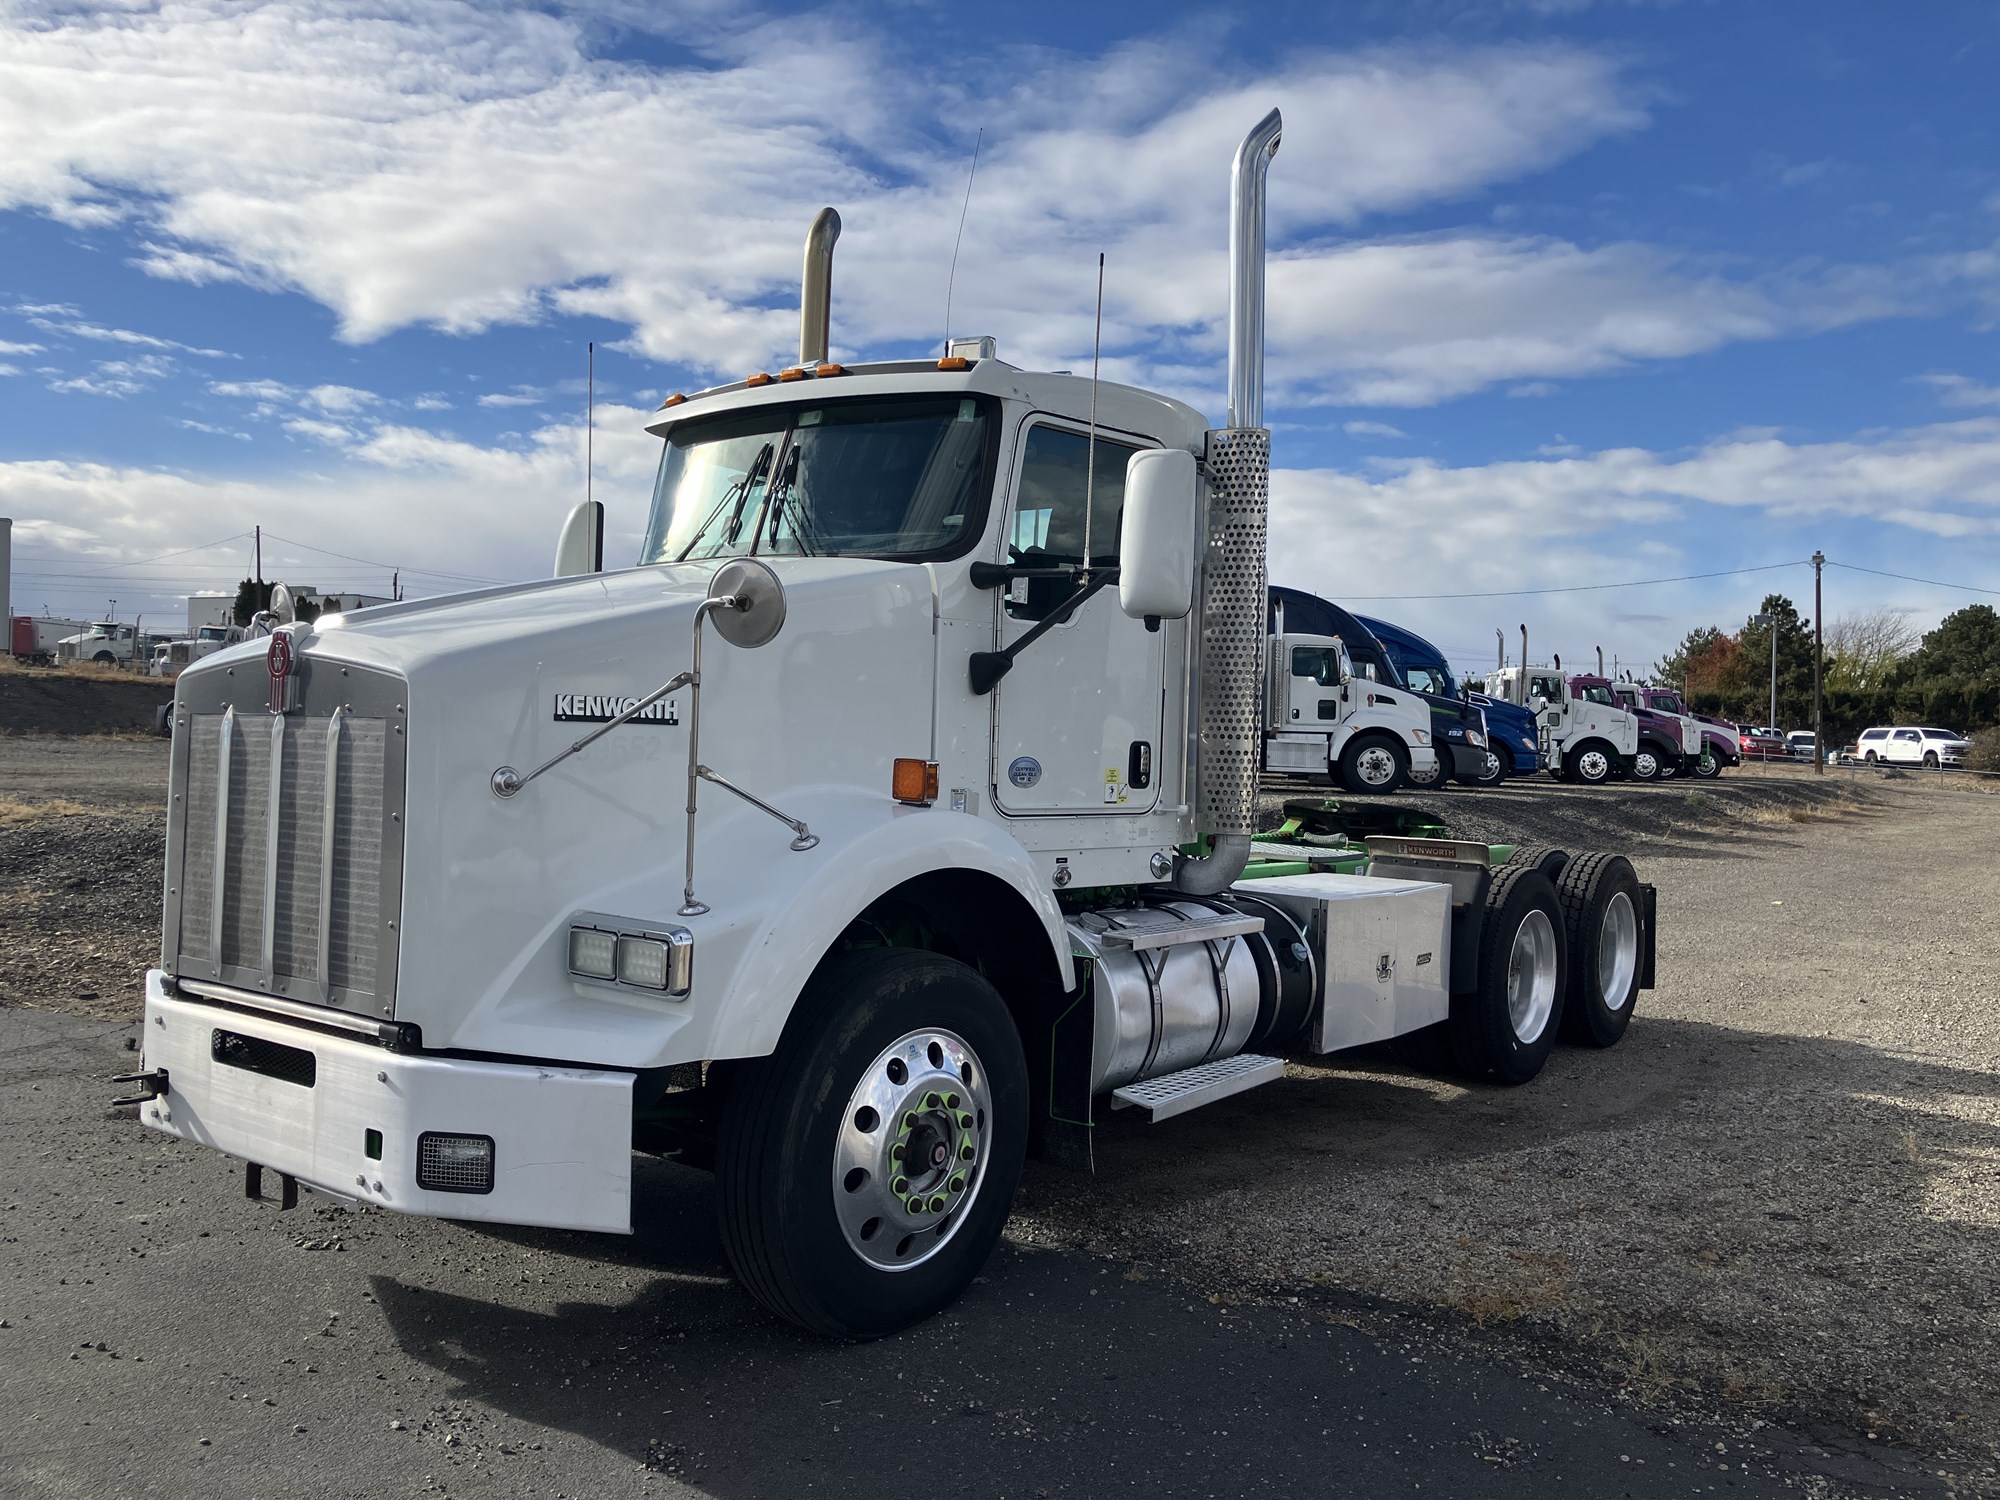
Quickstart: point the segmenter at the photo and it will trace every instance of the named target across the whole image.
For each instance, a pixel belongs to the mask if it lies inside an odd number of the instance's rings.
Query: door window
[[[1921,738],[1916,730],[1898,730],[1894,737],[1899,741],[1916,741]]]
[[[1097,436],[1093,468],[1089,434],[1041,424],[1031,428],[1024,444],[1021,474],[1008,549],[1008,560],[1029,567],[1077,566],[1084,562],[1086,493],[1090,496],[1089,538],[1090,561],[1096,565],[1116,565],[1126,466],[1136,447]],[[1078,585],[1067,578],[1023,580],[1008,596],[1008,614],[1015,619],[1041,620],[1075,592]]]

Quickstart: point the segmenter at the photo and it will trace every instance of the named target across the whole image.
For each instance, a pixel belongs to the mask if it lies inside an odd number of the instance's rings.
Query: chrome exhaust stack
[[[799,365],[813,366],[827,361],[830,347],[830,305],[833,250],[842,228],[840,215],[831,207],[823,207],[815,217],[805,242],[801,291]]]
[[[1267,627],[1266,537],[1268,521],[1269,433],[1262,425],[1267,169],[1281,141],[1282,119],[1275,108],[1245,136],[1235,156],[1231,186],[1228,427],[1209,432],[1205,465],[1210,497],[1207,543],[1202,560],[1202,602],[1198,648],[1195,801],[1197,825],[1210,839],[1209,853],[1197,858],[1176,857],[1172,884],[1178,891],[1205,895],[1227,890],[1246,866],[1254,833],[1262,732],[1262,709]]]

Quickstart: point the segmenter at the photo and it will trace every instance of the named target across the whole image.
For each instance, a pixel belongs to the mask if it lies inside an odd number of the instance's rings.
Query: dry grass
[[[8,796],[0,796],[0,825],[12,825],[28,823],[51,817],[64,817],[88,814],[91,810],[82,804],[66,798],[31,800]]]
[[[1853,796],[1843,796],[1816,804],[1758,808],[1746,811],[1743,816],[1745,822],[1755,825],[1807,824],[1835,820],[1855,815],[1863,811],[1861,803]]]
[[[145,671],[134,672],[129,666],[106,666],[91,662],[70,663],[52,667],[25,665],[8,655],[0,655],[0,675],[40,678],[65,678],[98,681],[114,680],[148,680]]]

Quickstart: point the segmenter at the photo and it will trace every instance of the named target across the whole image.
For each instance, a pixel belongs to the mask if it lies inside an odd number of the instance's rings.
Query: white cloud
[[[1405,432],[1386,423],[1372,420],[1351,420],[1343,423],[1343,430],[1350,435],[1379,437],[1387,439],[1402,439],[1408,436]]]
[[[1794,444],[1767,433],[1737,433],[1678,455],[1637,448],[1451,468],[1425,459],[1374,460],[1377,473],[1280,469],[1273,473],[1272,579],[1343,599],[1382,593],[1402,579],[1413,594],[1498,592],[1704,572],[1782,562],[1791,544],[1779,539],[1752,553],[1739,550],[1746,529],[1723,518],[1730,513],[1755,517],[1751,533],[1784,538],[1819,521],[1840,520],[1855,562],[1894,569],[1894,549],[1945,537],[1990,545],[2000,534],[2000,415],[1905,429],[1862,440]],[[1780,573],[1634,591],[1452,601],[1383,600],[1364,609],[1410,624],[1448,647],[1525,617],[1533,633],[1575,646],[1605,644],[1651,660],[1695,623],[1738,620],[1766,589],[1810,587],[1810,570]],[[1844,599],[1923,600],[1923,609],[1952,607],[1946,592],[1843,576]],[[1353,537],[1370,539],[1366,575],[1354,571]]]
[[[175,423],[182,428],[211,435],[228,437],[241,441],[248,442],[252,440],[249,433],[239,430],[226,428],[191,418],[179,418]]]
[[[1273,102],[1288,116],[1271,204],[1277,239],[1479,192],[1647,122],[1644,101],[1610,58],[1561,45],[1299,53],[1258,78],[1217,62],[1219,35],[1172,37],[1087,59],[1023,51],[991,90],[910,66],[892,32],[845,14],[699,28],[711,51],[686,65],[652,68],[591,56],[591,28],[562,16],[436,1],[400,18],[311,0],[252,7],[198,0],[156,12],[27,0],[0,48],[0,201],[71,219],[122,215],[138,222],[149,272],[185,280],[239,279],[300,290],[336,311],[345,336],[364,340],[417,321],[462,331],[560,310],[622,320],[637,350],[714,372],[760,367],[789,352],[798,239],[813,208],[831,199],[846,211],[835,327],[848,348],[935,338],[965,164],[964,120],[989,125],[958,284],[961,325],[1001,332],[1015,355],[1067,364],[1088,341],[1087,251],[1110,252],[1107,344],[1190,340],[1211,383],[1222,296],[1223,182],[1236,139]]]
[[[1918,378],[1937,389],[1939,399],[1944,405],[1956,407],[2000,407],[2000,386],[1984,386],[1962,375],[1954,374],[1930,374]]]
[[[477,404],[482,407],[493,408],[505,408],[528,407],[541,404],[541,396],[523,391],[510,393],[489,393],[480,395],[477,399]]]
[[[124,398],[142,393],[176,370],[174,361],[164,356],[142,355],[128,360],[101,361],[94,364],[91,374],[50,380],[48,390],[64,394],[84,394]]]
[[[45,346],[38,343],[23,343],[0,340],[0,355],[31,355],[43,352]]]
[[[211,358],[231,358],[226,351],[199,347],[123,328],[109,327],[73,317],[59,318],[38,312],[27,320],[35,326],[49,332],[97,342],[110,342],[139,347],[188,353]]]
[[[381,398],[373,392],[340,384],[323,384],[311,388],[305,392],[306,399],[323,411],[335,413],[351,413],[378,404]]]

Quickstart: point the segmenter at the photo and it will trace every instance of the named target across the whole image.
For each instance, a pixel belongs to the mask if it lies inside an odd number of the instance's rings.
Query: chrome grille
[[[399,678],[302,660],[301,708],[285,715],[268,712],[263,667],[182,679],[176,708],[164,964],[171,973],[358,1011],[393,1015],[397,935],[393,925],[401,894],[405,692]]]

